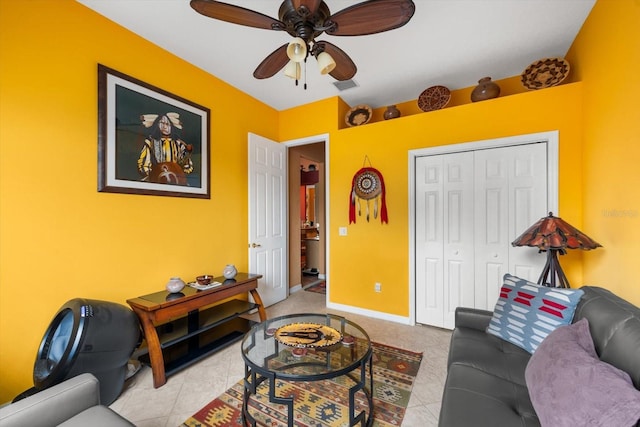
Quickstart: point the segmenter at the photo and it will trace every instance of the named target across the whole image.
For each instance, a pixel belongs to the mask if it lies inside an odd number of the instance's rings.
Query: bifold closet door
[[[543,143],[530,144],[475,151],[474,161],[475,203],[475,284],[474,307],[492,311],[498,298],[504,274],[509,273],[536,283],[546,259],[534,248],[514,247],[510,244],[537,220],[547,214],[547,145]]]
[[[443,327],[452,327],[454,320],[455,308],[462,305],[473,306],[474,283],[473,200],[473,152],[458,153],[421,157],[416,159],[416,211],[420,213],[416,218],[416,283],[421,285],[416,286],[416,322]]]
[[[415,177],[415,238],[416,322],[450,329],[454,327],[455,307],[462,306],[492,310],[498,297],[503,275],[508,272],[535,282],[544,265],[545,257],[538,254],[535,248],[513,248],[510,243],[539,218],[547,214],[547,155],[545,142],[522,145],[420,157],[416,158]]]

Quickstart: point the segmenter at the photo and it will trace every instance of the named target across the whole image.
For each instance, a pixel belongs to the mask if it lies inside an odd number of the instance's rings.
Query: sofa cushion
[[[444,427],[457,426],[491,427],[502,426],[539,427],[540,423],[531,404],[526,387],[512,382],[467,365],[454,364],[449,367],[439,418],[439,425]]]
[[[560,326],[570,324],[573,318],[576,306],[584,292],[579,290],[553,288],[539,285],[511,275],[505,274],[502,288],[490,323],[487,329],[488,333],[499,337],[528,351],[533,353],[548,334]]]
[[[572,325],[559,327],[545,339],[531,358],[525,372],[527,385],[533,405],[542,425],[562,427],[583,426],[633,426],[640,420],[640,391],[635,389],[628,374],[598,358],[590,332],[588,320],[584,318]]]
[[[102,405],[98,405],[89,408],[63,423],[58,425],[58,427],[83,427],[87,426],[96,427],[135,427],[135,425],[107,407]]]
[[[488,334],[484,331],[457,326],[452,335],[448,359],[448,366],[455,364],[468,365],[487,373],[510,381],[526,387],[524,372],[531,355],[525,350],[499,338]]]

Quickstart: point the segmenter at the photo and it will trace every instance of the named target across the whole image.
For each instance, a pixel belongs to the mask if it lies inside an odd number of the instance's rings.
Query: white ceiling
[[[374,108],[416,99],[424,89],[434,85],[443,85],[452,90],[473,86],[484,76],[490,76],[495,80],[520,74],[532,62],[545,57],[564,57],[596,0],[414,0],[417,9],[410,22],[401,28],[378,34],[352,37],[340,37],[323,34],[317,39],[329,41],[344,50],[359,68],[353,80],[359,85],[341,92],[334,86],[332,77],[319,75],[314,58],[308,61],[306,75],[307,91],[280,72],[270,79],[258,80],[251,76],[258,64],[274,50],[291,39],[286,32],[257,29],[219,21],[198,14],[189,5],[189,0],[76,0],[81,3],[159,46],[278,110],[282,110],[338,95],[350,105],[367,104]],[[263,13],[276,19],[281,0],[227,0],[227,2]],[[333,14],[362,0],[325,0]]]

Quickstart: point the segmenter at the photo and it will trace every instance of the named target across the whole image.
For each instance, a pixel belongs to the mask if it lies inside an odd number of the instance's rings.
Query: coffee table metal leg
[[[288,427],[294,427],[294,401],[293,397],[280,397],[276,396],[276,379],[275,375],[263,376],[260,377],[245,364],[245,371],[243,400],[242,413],[242,421],[245,426],[249,423],[252,427],[256,427],[256,419],[250,414],[248,409],[250,396],[256,394],[257,388],[263,381],[268,380],[269,392],[269,401],[272,403],[282,404],[287,406],[287,417]]]
[[[369,356],[363,359],[360,365],[360,376],[358,378],[352,374],[347,374],[356,384],[349,389],[349,426],[354,426],[359,423],[362,426],[371,426],[373,423],[373,414],[374,410],[373,397],[373,367],[371,359],[372,355],[370,354]],[[363,410],[356,416],[354,415],[355,405],[355,394],[362,389],[368,401],[369,410],[368,414]],[[366,385],[366,377],[367,365],[369,368],[369,376],[370,380],[368,389]]]
[[[287,406],[287,419],[288,427],[294,427],[294,397],[280,397],[276,396],[276,386],[275,382],[276,380],[275,375],[269,377],[269,401],[272,403],[282,404]]]
[[[252,427],[256,427],[256,422],[254,418],[249,414],[248,408],[248,404],[251,394],[256,394],[257,385],[257,374],[253,371],[245,363],[245,373],[243,383],[243,395],[242,416],[242,420],[243,426],[246,426],[248,421]]]

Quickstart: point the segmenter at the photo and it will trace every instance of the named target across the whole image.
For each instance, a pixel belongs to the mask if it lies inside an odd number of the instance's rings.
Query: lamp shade
[[[297,62],[302,62],[306,58],[307,52],[307,46],[305,41],[299,37],[295,37],[289,44],[287,48],[287,55],[291,61]]]
[[[300,79],[301,72],[301,68],[299,63],[293,61],[289,61],[285,67],[284,70],[284,74],[288,77],[298,80]]]
[[[325,75],[331,72],[336,66],[335,60],[331,56],[331,55],[326,52],[322,52],[317,55],[317,59],[318,65],[320,72],[320,74]]]
[[[577,249],[590,250],[601,246],[601,245],[583,233],[560,218],[555,216],[550,212],[548,216],[542,218],[530,227],[511,244],[514,246],[525,246],[536,247],[543,251],[552,249],[553,250]]]

